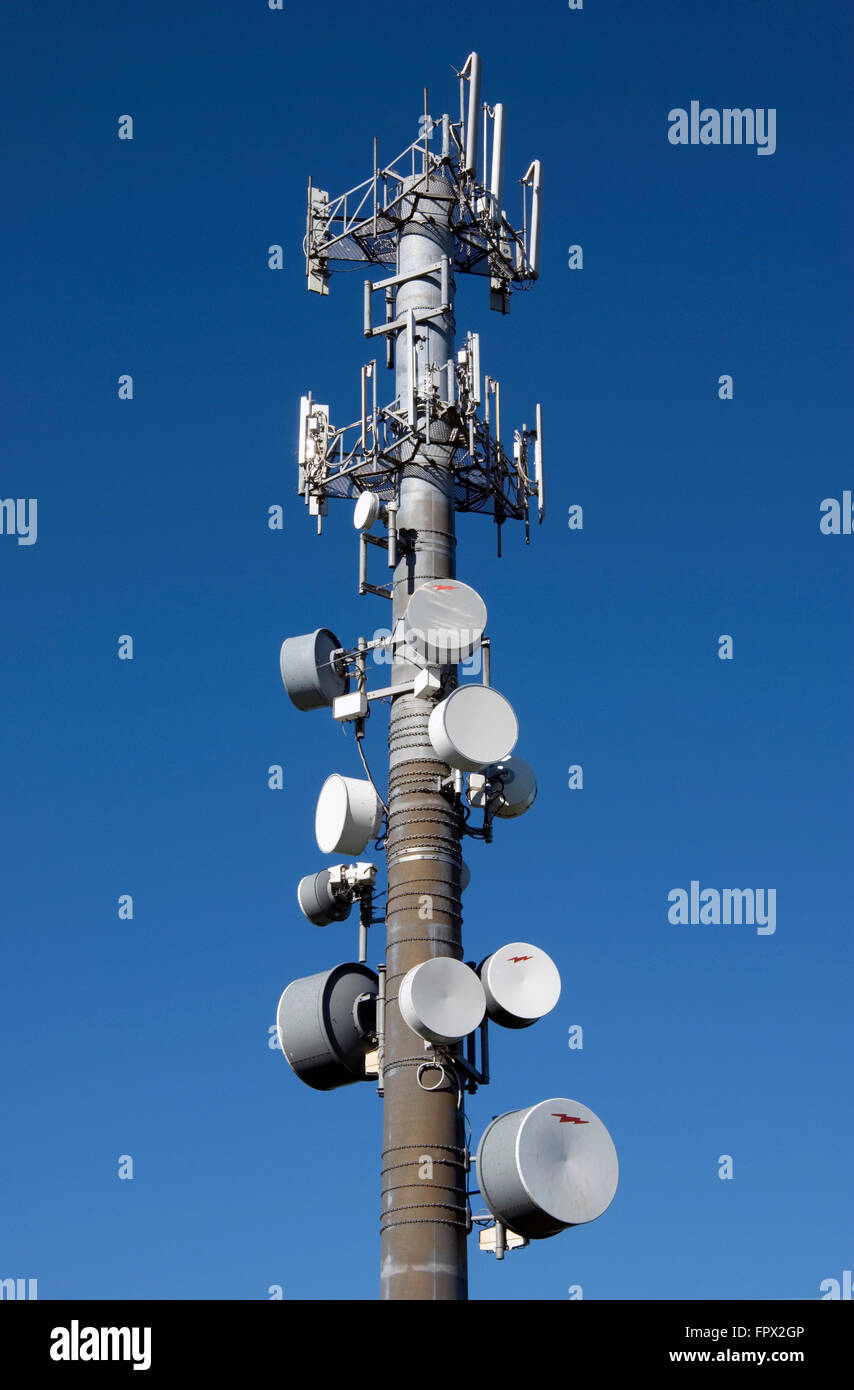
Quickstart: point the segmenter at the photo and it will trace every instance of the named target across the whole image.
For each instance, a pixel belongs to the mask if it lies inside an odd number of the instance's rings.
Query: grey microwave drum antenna
[[[462,962],[450,957],[433,957],[414,967],[405,975],[400,987],[398,1001],[401,1014],[410,1029],[426,1041],[440,1044],[457,1042],[478,1028],[484,1017],[486,1001],[482,984],[475,972]]]
[[[349,679],[345,669],[332,661],[332,653],[341,649],[341,645],[333,633],[327,629],[319,629],[314,632],[285,640],[280,650],[280,666],[283,683],[290,698],[297,708],[304,711],[331,706],[335,698],[349,692]]]
[[[525,1109],[507,1113],[492,1121],[484,1133],[476,1156],[479,1185],[487,1207],[499,1221],[521,1235],[534,1239],[555,1235],[565,1228],[593,1221],[608,1208],[616,1192],[619,1171],[616,1150],[606,1127],[591,1110],[572,1099],[554,1098]]]
[[[448,579],[431,581],[415,589],[410,598],[403,619],[405,642],[417,652],[427,664],[436,666],[455,665],[473,655],[480,645],[487,622],[487,611],[483,600],[473,588],[455,580]]]
[[[483,962],[478,971],[486,997],[486,1011],[491,1021],[513,1029],[528,1027],[551,1011],[560,998],[561,984],[558,969],[546,952],[526,942],[513,942],[493,953]]]
[[[524,760],[514,755],[484,768],[483,777],[495,787],[499,789],[494,813],[501,818],[516,818],[525,813],[533,804],[537,795],[537,784],[533,768]],[[469,801],[475,808],[483,806],[486,798],[484,785],[474,783],[469,786]]]
[[[518,721],[511,705],[497,690],[483,685],[467,684],[458,687],[435,707],[429,719],[428,732],[432,746],[442,760],[458,770],[477,772],[490,764],[500,762],[507,758],[518,738]]]
[[[287,987],[280,998],[277,1014],[277,1032],[282,1051],[295,1074],[311,1088],[325,1091],[365,1080],[365,1057],[373,1045],[372,1035],[368,1030],[378,991],[378,976],[363,964],[346,963],[322,973],[296,980]]]
[[[315,828],[317,843],[323,853],[354,855],[362,853],[369,841],[377,836],[382,820],[382,806],[371,783],[365,780],[345,777],[334,773],[323,784],[316,807]]]
[[[344,921],[349,915],[352,905],[352,900],[335,894],[331,885],[331,874],[328,868],[317,873],[306,876],[300,880],[297,890],[298,903],[305,917],[314,925],[325,926],[331,923]]]

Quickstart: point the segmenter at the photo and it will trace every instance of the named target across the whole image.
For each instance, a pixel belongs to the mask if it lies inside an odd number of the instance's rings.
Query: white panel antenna
[[[504,169],[505,113],[503,104],[499,103],[494,107],[492,156],[490,186],[490,191],[493,201],[493,215],[496,220],[500,219],[503,191]]]
[[[465,136],[465,168],[472,176],[476,175],[478,154],[480,109],[481,103],[481,58],[473,51],[467,59],[460,76],[468,78],[469,86]]]
[[[528,232],[527,257],[529,270],[534,278],[539,276],[540,262],[541,213],[543,173],[541,161],[534,160],[522,180],[523,184],[532,187],[531,217]]]
[[[539,403],[536,407],[536,432],[534,454],[535,476],[538,504],[538,520],[541,525],[545,516],[545,498],[543,456],[542,411]]]

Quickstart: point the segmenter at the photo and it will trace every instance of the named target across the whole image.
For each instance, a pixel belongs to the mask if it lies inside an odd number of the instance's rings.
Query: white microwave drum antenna
[[[353,524],[356,530],[365,532],[370,531],[373,526],[382,515],[385,510],[380,498],[367,490],[359,494],[354,507]]]
[[[325,1091],[365,1080],[365,1057],[373,1045],[370,1019],[378,991],[378,976],[366,966],[355,963],[345,963],[325,972],[294,981],[282,992],[277,1011],[277,1030],[280,1047],[294,1073],[311,1088]]]
[[[406,644],[412,647],[429,666],[455,665],[473,655],[480,645],[487,622],[487,611],[484,601],[473,588],[454,579],[431,581],[415,589],[410,598],[403,619],[403,633]]]
[[[349,678],[345,670],[332,662],[331,654],[342,647],[336,636],[327,629],[319,629],[311,633],[284,640],[280,653],[280,669],[285,688],[293,704],[300,710],[307,711],[333,705],[334,699],[349,692]]]
[[[480,1141],[476,1158],[479,1186],[489,1211],[509,1228],[532,1239],[550,1237],[571,1226],[588,1223],[602,1215],[612,1201],[617,1188],[619,1172],[616,1150],[606,1127],[589,1108],[573,1100],[555,1097],[526,1109],[509,1112],[492,1121]]]
[[[477,970],[485,991],[487,1014],[491,1021],[513,1029],[527,1028],[553,1010],[560,996],[561,982],[557,967],[549,955],[540,948],[525,942],[512,942],[488,957]]]
[[[484,769],[483,776],[491,783],[501,782],[501,791],[495,807],[495,814],[502,818],[517,818],[529,810],[536,799],[538,789],[533,768],[522,758],[511,756]],[[484,786],[470,787],[469,800],[472,806],[479,808],[485,804]]]
[[[366,780],[346,777],[333,773],[324,783],[318,798],[315,819],[315,831],[318,846],[324,854],[360,855],[370,841],[377,836],[382,820],[382,806],[371,783]]]
[[[442,1044],[457,1042],[478,1028],[484,1017],[486,1000],[482,984],[475,972],[462,962],[450,957],[434,957],[412,968],[405,976],[401,984],[398,999],[401,1014],[411,1030],[426,1041]]]
[[[518,738],[518,722],[514,711],[508,700],[492,687],[474,684],[467,684],[456,688],[450,695],[435,706],[428,723],[428,732],[431,743],[438,756],[449,765],[460,770],[472,772],[479,771],[489,764],[500,762],[508,757]]]

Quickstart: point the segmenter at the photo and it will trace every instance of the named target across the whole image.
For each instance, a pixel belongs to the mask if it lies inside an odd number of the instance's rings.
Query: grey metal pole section
[[[401,980],[412,967],[434,956],[462,957],[460,893],[460,814],[438,789],[439,780],[450,773],[434,752],[426,729],[432,705],[408,694],[395,697],[390,715],[387,853],[388,878],[382,1182],[381,1297],[385,1299],[458,1300],[467,1298],[465,1138],[457,1075],[424,1066],[432,1052],[405,1024],[397,1002]],[[418,464],[406,464],[401,471],[398,522],[400,539],[407,544],[393,574],[393,621],[399,620],[414,588],[427,581],[455,577],[454,495],[448,429],[430,421],[430,444],[420,448]],[[412,220],[400,232],[397,273],[416,276],[399,286],[396,315],[442,306],[441,275],[416,272],[454,253],[450,216],[451,183],[431,174],[425,195],[423,181]],[[454,356],[453,279],[450,275],[448,312],[417,326],[415,365],[422,401],[424,373],[429,366],[442,367]],[[397,333],[396,381],[401,407],[408,400],[410,368],[409,336],[406,327]],[[397,659],[393,684],[414,678],[415,668]]]

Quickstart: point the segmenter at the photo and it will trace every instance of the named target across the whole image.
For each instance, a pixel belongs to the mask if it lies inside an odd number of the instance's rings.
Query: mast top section
[[[481,100],[481,59],[472,52],[460,73],[460,119],[453,122],[447,113],[435,121],[426,110],[420,119],[418,137],[388,165],[379,166],[375,138],[372,175],[360,184],[335,198],[309,181],[307,227],[304,243],[308,289],[326,295],[332,270],[358,264],[396,265],[399,234],[412,219],[444,217],[453,232],[453,270],[490,277],[490,307],[508,313],[511,287],[526,288],[539,276],[542,182],[542,165],[534,159],[520,182],[522,189],[521,227],[514,227],[502,207],[506,133],[504,105],[490,106]]]

